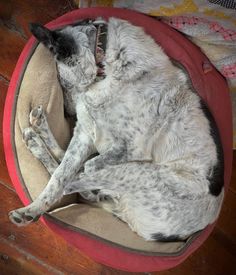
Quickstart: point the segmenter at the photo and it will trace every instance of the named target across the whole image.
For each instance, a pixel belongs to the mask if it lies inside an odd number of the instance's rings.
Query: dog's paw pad
[[[30,222],[34,220],[34,218],[30,216],[26,215],[24,216],[26,217],[24,217],[27,222]]]
[[[26,144],[28,146],[30,140],[31,140],[35,138],[36,138],[37,134],[35,132],[30,126],[29,128],[25,128],[22,133],[23,140]]]
[[[10,221],[18,226],[24,226],[29,224],[29,223],[37,221],[39,219],[40,215],[35,217],[32,215],[26,214],[17,210],[12,210],[14,211],[9,212],[9,217]]]
[[[19,226],[22,226],[28,224],[24,222],[23,215],[17,211],[13,210],[15,211],[11,211],[9,214],[9,218],[11,222]]]
[[[44,114],[42,105],[39,106],[34,108],[33,108],[30,113],[29,117],[30,123],[33,127],[37,128],[40,127],[44,118]]]
[[[23,221],[17,217],[13,216],[12,215],[12,219],[13,219],[15,223],[19,224]]]

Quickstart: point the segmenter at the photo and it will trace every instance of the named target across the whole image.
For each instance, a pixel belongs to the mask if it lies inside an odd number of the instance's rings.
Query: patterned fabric
[[[236,40],[236,31],[222,27],[219,23],[215,22],[212,22],[204,18],[192,17],[182,16],[178,16],[176,17],[172,17],[171,19],[167,19],[167,20],[172,26],[173,27],[180,30],[187,26],[198,25],[202,23],[205,24],[207,24],[209,29],[216,33],[220,34],[223,38],[225,40],[229,40],[231,41]]]
[[[223,7],[227,8],[236,9],[236,2],[233,0],[207,0],[211,3],[212,3],[220,5]]]
[[[227,79],[231,93],[233,112],[234,134],[234,147],[236,150],[236,0],[179,0],[173,1],[167,0],[159,0],[157,1],[149,0],[79,0],[79,7],[98,6],[109,6],[133,9],[157,17],[174,28],[189,36],[190,39],[201,48],[215,66],[224,76]]]

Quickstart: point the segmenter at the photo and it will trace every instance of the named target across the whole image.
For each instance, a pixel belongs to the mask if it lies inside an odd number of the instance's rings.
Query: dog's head
[[[58,30],[51,30],[39,24],[35,23],[30,23],[30,29],[32,33],[37,39],[40,42],[49,49],[54,56],[57,63],[58,72],[61,80],[69,81],[70,85],[80,87],[85,87],[92,83],[95,79],[97,74],[97,69],[95,57],[97,28],[90,22],[88,21],[79,24],[68,26]]]

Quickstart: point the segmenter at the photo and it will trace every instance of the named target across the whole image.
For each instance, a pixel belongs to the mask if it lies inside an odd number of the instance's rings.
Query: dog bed
[[[11,80],[7,96],[4,113],[4,145],[7,164],[12,181],[19,196],[25,205],[31,202],[42,190],[48,181],[49,176],[46,170],[38,160],[33,157],[26,147],[22,140],[22,130],[30,125],[28,120],[30,109],[41,104],[46,111],[51,129],[61,147],[65,149],[69,142],[71,135],[69,124],[64,116],[62,91],[57,79],[56,65],[50,53],[32,37],[25,47],[19,59]],[[147,242],[130,230],[127,225],[102,209],[81,202],[76,195],[66,197],[49,212],[44,215],[41,219],[49,228],[95,260],[106,265],[119,269],[138,272],[159,271],[173,267],[182,262],[204,242],[214,228],[214,224],[208,226],[205,230],[196,233],[185,241],[164,243],[158,242]],[[224,179],[225,189],[227,189],[231,174],[232,152],[232,121],[231,106],[228,88],[224,79],[216,70],[198,48],[189,41],[181,34],[155,19],[132,11],[110,8],[93,8],[73,11],[51,22],[47,26],[53,30],[86,18],[94,19],[100,16],[106,19],[112,16],[128,20],[135,25],[141,26],[161,45],[172,60],[181,66],[189,73],[193,86],[209,107],[217,123],[220,133],[224,151],[225,170]]]

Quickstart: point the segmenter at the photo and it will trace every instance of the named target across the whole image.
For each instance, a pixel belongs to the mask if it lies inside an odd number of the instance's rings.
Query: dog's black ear
[[[29,26],[31,33],[36,37],[38,41],[44,43],[45,45],[53,42],[53,38],[52,31],[51,31],[45,27],[37,23],[30,23]]]
[[[52,31],[41,25],[37,23],[30,23],[29,28],[30,26],[30,30],[37,40],[42,43],[54,54],[56,54],[56,44],[57,36],[55,35],[55,31]]]
[[[42,43],[55,55],[56,55],[58,60],[62,60],[76,52],[75,51],[76,47],[75,42],[73,38],[67,35],[55,30],[55,31],[47,29],[47,28],[37,23],[32,23],[28,26],[30,26],[30,30],[35,37],[36,37],[38,41]]]

